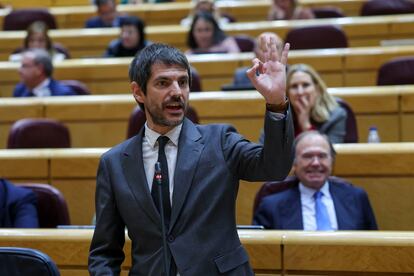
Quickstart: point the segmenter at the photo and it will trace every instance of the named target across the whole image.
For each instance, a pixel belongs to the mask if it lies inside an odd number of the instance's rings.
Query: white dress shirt
[[[51,96],[51,92],[49,88],[50,80],[50,78],[47,78],[32,90],[32,93],[37,97],[42,97]]]
[[[315,200],[314,195],[317,190],[307,187],[300,182],[299,189],[301,198],[302,216],[304,230],[313,231],[317,230],[317,226],[315,212]],[[328,213],[331,226],[332,230],[337,230],[338,226],[335,209],[334,203],[331,195],[329,191],[329,183],[327,180],[320,190],[323,194],[322,201],[325,205]]]
[[[142,148],[144,168],[145,170],[147,182],[150,192],[152,189],[152,185],[154,176],[155,168],[155,164],[158,159],[158,144],[157,140],[160,134],[150,129],[146,122],[145,127],[145,136],[143,137]],[[165,147],[165,152],[168,165],[169,184],[170,198],[170,202],[172,206],[172,198],[174,186],[174,174],[176,165],[178,148],[178,142],[180,133],[182,128],[182,124],[180,124],[164,135],[170,139]]]

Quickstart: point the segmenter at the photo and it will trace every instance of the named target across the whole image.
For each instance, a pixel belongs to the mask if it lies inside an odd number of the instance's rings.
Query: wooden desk
[[[6,148],[8,134],[11,126],[16,120],[29,117],[42,118],[53,118],[61,121],[70,128],[72,147],[110,147],[124,140],[126,136],[129,116],[136,104],[131,94],[122,95],[106,95],[36,98],[3,98],[0,102],[0,148]],[[381,87],[358,87],[330,88],[329,91],[335,96],[341,97],[351,105],[356,116],[360,142],[366,141],[368,129],[371,125],[377,125],[383,142],[393,142],[414,141],[414,135],[411,124],[414,111],[413,104],[414,86],[383,86]],[[229,123],[233,125],[247,138],[253,141],[257,141],[263,124],[264,104],[262,97],[255,91],[245,91],[243,92],[220,92],[192,93],[190,103],[196,110],[202,123]]]
[[[27,1],[18,1],[4,0],[5,4],[11,5],[15,8],[36,7],[48,7],[49,12],[54,16],[60,29],[75,28],[83,28],[86,20],[91,17],[96,15],[96,7],[87,0],[62,0],[58,1],[48,0],[37,1],[33,0]],[[171,3],[118,5],[117,10],[121,13],[137,16],[144,20],[147,26],[158,25],[180,24],[180,21],[188,15],[194,4],[189,0]],[[239,22],[250,22],[266,20],[270,4],[270,0],[250,0],[248,1],[220,1],[216,3],[221,12],[228,14],[235,18]],[[306,7],[315,8],[326,6],[332,6],[340,8],[346,16],[359,16],[361,7],[367,0],[349,0],[345,1],[327,0],[299,0],[298,4]],[[7,10],[0,10],[0,28],[2,28],[3,18],[10,12]]]
[[[389,46],[387,47],[365,47],[318,50],[302,50],[292,51],[289,55],[289,64],[304,63],[312,65],[330,87],[355,86],[376,86],[377,71],[382,64],[395,57],[408,56],[414,55],[414,46]],[[128,67],[132,58],[99,58],[97,59],[74,59],[56,63],[54,77],[59,80],[70,79],[77,79],[85,83],[94,94],[122,94],[129,93]],[[235,70],[240,67],[251,66],[252,53],[239,53],[237,54],[209,54],[188,56],[189,62],[198,70],[201,80],[203,91],[219,91],[223,85],[232,83]],[[11,97],[13,89],[20,79],[18,73],[19,64],[10,62],[0,62],[0,97]]]
[[[287,275],[387,275],[403,275],[407,273],[411,274],[414,270],[413,260],[414,256],[414,240],[413,232],[378,232],[374,231],[370,232],[366,231],[358,232],[296,232],[292,231],[283,236],[282,243],[283,243],[284,271]]]
[[[414,143],[382,143],[380,144],[339,144],[335,146],[337,154],[334,170],[334,175],[348,179],[354,184],[362,187],[368,192],[380,230],[414,230],[414,213],[406,211],[414,209],[414,191],[413,187],[414,179],[414,160],[412,156],[414,152]],[[90,224],[94,211],[95,176],[100,156],[107,148],[98,148],[96,149],[66,149],[50,150],[46,149],[30,150],[0,150],[0,175],[15,182],[42,182],[46,181],[62,191],[68,203],[72,224]],[[237,202],[237,223],[242,224],[251,224],[253,200],[258,189],[262,183],[248,183],[241,180]]]
[[[347,275],[400,275],[414,272],[414,232],[354,232],[350,231],[330,232],[276,231],[258,231],[238,230],[242,244],[248,252],[251,264],[257,275]],[[37,249],[49,255],[58,266],[62,276],[83,276],[89,275],[87,271],[87,261],[93,230],[31,229],[0,229],[0,246],[10,246],[27,247]],[[125,234],[126,242],[124,250],[126,258],[123,265],[121,275],[127,275],[131,262],[130,252],[131,242]]]
[[[272,21],[242,22],[229,24],[222,28],[230,35],[245,34],[255,37],[261,33],[266,31],[275,32],[283,38],[284,38],[289,30],[296,27],[316,25],[336,25],[343,28],[348,38],[350,47],[371,46],[379,46],[382,40],[391,39],[399,39],[412,38],[414,34],[414,17],[409,14],[405,15],[393,15],[318,19],[306,20]],[[59,42],[67,47],[73,58],[102,56],[109,42],[119,36],[119,28],[104,28],[100,29],[66,29],[50,30],[50,36],[54,42]],[[168,43],[183,50],[187,48],[186,43],[186,39],[189,28],[178,25],[164,25],[162,26],[148,26],[146,29],[148,39],[155,42],[159,42]],[[0,32],[0,60],[7,60],[11,52],[16,48],[21,46],[25,35],[25,31],[9,31],[7,32]]]

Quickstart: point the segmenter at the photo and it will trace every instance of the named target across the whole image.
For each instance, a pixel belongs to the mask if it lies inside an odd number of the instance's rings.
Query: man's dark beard
[[[184,103],[181,99],[180,97],[173,97],[171,100],[162,104],[162,109],[160,113],[161,114],[155,114],[158,112],[152,112],[151,108],[147,108],[153,122],[158,125],[165,126],[176,126],[180,124],[181,124],[184,119],[184,116],[181,119],[177,120],[168,120],[164,117],[162,116],[162,112],[167,105],[174,103],[179,103],[181,107],[184,111],[184,115],[186,114],[188,104]]]

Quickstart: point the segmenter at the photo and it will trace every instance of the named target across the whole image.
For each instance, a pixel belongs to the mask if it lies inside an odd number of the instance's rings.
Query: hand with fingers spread
[[[265,99],[267,104],[280,106],[284,105],[286,97],[286,66],[289,49],[289,43],[285,44],[282,54],[279,56],[275,39],[273,37],[263,36],[260,39],[260,47],[263,54],[263,61],[256,58],[253,61],[253,65],[246,73],[258,92],[262,94]]]

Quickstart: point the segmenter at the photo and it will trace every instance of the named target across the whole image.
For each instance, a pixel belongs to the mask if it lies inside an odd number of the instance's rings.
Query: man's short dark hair
[[[131,82],[135,81],[146,96],[147,88],[147,83],[151,76],[151,69],[153,64],[176,65],[183,68],[183,69],[187,70],[189,81],[189,85],[191,85],[191,71],[190,66],[186,57],[180,50],[171,46],[164,44],[160,43],[156,43],[148,46],[138,52],[132,61],[129,68],[129,77]],[[143,104],[139,103],[142,110],[144,108]]]

